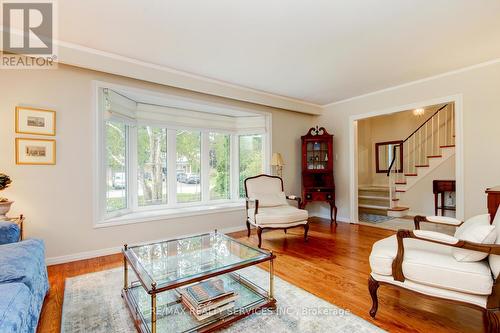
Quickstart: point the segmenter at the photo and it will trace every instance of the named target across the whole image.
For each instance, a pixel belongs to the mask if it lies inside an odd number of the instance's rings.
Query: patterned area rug
[[[273,311],[262,311],[237,322],[221,331],[227,333],[245,332],[260,333],[271,333],[300,332],[305,333],[322,332],[385,332],[372,324],[303,290],[276,277],[275,282],[275,297],[277,301],[277,309]],[[66,279],[61,333],[109,333],[116,332],[123,333],[136,332],[124,300],[120,296],[123,278],[122,268],[109,270]],[[256,267],[249,267],[241,274],[253,281],[268,281],[268,273]]]
[[[366,213],[363,213],[359,214],[359,220],[363,222],[378,223],[380,223],[392,220],[394,217],[387,216],[383,215],[370,214]]]

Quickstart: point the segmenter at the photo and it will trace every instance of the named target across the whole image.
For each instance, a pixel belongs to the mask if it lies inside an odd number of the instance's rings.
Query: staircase
[[[399,145],[394,147],[392,160],[387,173],[388,179],[388,185],[389,207],[387,210],[387,215],[397,217],[401,217],[407,215],[410,207],[399,206],[400,197],[420,180],[445,161],[455,155],[455,119],[454,104],[450,103],[442,106],[430,117],[425,121]],[[399,149],[403,149],[402,160],[400,160],[400,154]]]

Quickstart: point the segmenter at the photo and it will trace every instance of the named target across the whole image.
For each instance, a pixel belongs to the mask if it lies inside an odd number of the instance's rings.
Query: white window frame
[[[262,135],[263,145],[263,164],[265,173],[269,173],[270,169],[271,137],[271,125],[272,117],[271,113],[261,112],[256,113],[265,116],[266,122],[266,128],[261,130],[232,130],[212,128],[187,127],[158,121],[138,121],[134,124],[128,124],[127,147],[127,208],[109,213],[106,210],[106,153],[104,109],[104,97],[102,93],[103,88],[127,89],[135,92],[152,93],[147,91],[98,81],[93,81],[94,117],[95,130],[94,141],[95,152],[94,169],[94,187],[96,191],[94,206],[94,227],[98,228],[117,225],[167,219],[182,216],[198,215],[213,212],[242,209],[244,202],[239,196],[239,135]],[[163,204],[144,206],[138,206],[137,151],[137,132],[138,126],[149,126],[167,129],[167,203]],[[200,179],[201,201],[184,203],[177,203],[176,154],[176,138],[177,130],[201,131],[201,164]],[[208,133],[230,134],[230,199],[209,199],[209,137]]]

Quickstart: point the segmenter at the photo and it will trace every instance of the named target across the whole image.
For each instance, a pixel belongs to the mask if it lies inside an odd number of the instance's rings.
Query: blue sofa
[[[19,235],[11,235],[14,229],[9,225],[5,225],[5,222],[1,222],[0,229],[0,333],[32,333],[36,332],[42,306],[49,287],[45,258],[45,250],[43,240],[31,239],[18,242]]]

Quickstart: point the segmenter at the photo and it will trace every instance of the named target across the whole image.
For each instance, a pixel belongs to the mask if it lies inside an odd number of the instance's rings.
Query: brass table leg
[[[157,318],[156,309],[156,294],[152,294],[151,297],[151,331],[152,333],[156,333],[156,316]]]
[[[124,269],[124,286],[123,288],[125,292],[128,288],[128,267],[126,258],[124,253],[123,257]],[[124,247],[125,251],[127,250],[127,246],[125,243]]]
[[[269,298],[272,299],[274,298],[274,267],[273,260],[271,257],[270,264],[269,272],[270,274],[270,287]],[[272,251],[271,254],[272,256]]]

